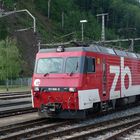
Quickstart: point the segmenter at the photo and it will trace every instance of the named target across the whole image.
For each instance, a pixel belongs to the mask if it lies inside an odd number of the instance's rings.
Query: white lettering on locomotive
[[[110,99],[114,99],[118,98],[123,97],[128,93],[131,92],[132,88],[132,77],[130,69],[128,66],[124,66],[124,59],[125,58],[121,57],[120,66],[110,66],[110,73],[114,73],[115,74],[111,88],[110,93]],[[120,90],[115,91],[117,90],[115,90],[119,79],[119,75],[121,77],[121,81],[120,83],[121,85],[120,88],[121,86]],[[127,74],[129,81],[127,81],[128,83],[128,87],[125,86],[125,77]]]
[[[119,78],[120,72],[120,67],[118,66],[110,66],[110,73],[115,73],[115,77],[114,77],[113,81],[110,92],[110,99],[114,98],[112,99],[116,98],[119,98],[120,96],[120,91],[115,91],[116,86]]]
[[[130,91],[132,87],[132,78],[130,68],[128,66],[124,66],[124,59],[125,58],[121,57],[121,97],[124,97],[126,95],[124,94],[128,92],[126,91]],[[129,78],[128,84],[129,84],[127,89],[125,86],[125,76],[128,75],[128,80]]]

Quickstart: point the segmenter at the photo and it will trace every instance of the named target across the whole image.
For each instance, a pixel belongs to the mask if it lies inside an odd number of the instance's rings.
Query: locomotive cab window
[[[85,64],[85,72],[90,73],[95,72],[95,58],[90,57],[86,57]]]
[[[80,58],[78,57],[69,57],[66,59],[66,63],[65,66],[66,64],[65,68],[65,72],[68,73],[75,73],[79,72],[80,68],[79,69],[79,64]]]
[[[36,68],[36,73],[40,74],[44,74],[49,73],[47,74],[52,73],[62,73],[63,59],[63,58],[56,57],[56,58],[51,57],[49,58],[41,58],[37,61]]]

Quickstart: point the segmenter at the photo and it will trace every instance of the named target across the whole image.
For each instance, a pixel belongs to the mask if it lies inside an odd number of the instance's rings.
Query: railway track
[[[6,111],[0,112],[0,118],[8,117],[18,115],[30,113],[35,112],[37,111],[34,109],[31,108],[33,107],[25,107],[27,108],[22,108],[14,109]]]
[[[9,125],[2,127],[0,127],[0,138],[9,133],[14,133],[20,130],[30,129],[31,128],[44,125],[46,124],[50,127],[52,128],[58,125],[67,123],[67,121],[59,120],[59,124],[56,120],[47,119],[40,118],[38,119],[33,120],[20,123],[15,124],[13,125]]]
[[[25,91],[23,92],[6,92],[8,93],[3,92],[3,94],[1,91],[0,96],[4,96],[17,95],[26,94],[30,94],[30,91]]]
[[[67,121],[57,120],[53,121],[46,119],[40,119],[17,124],[11,125],[1,128],[0,129],[0,140],[12,140],[18,139],[33,140],[58,139],[64,139],[68,140],[81,139],[101,139],[112,140],[117,137],[122,137],[122,135],[126,134],[126,128],[131,128],[132,131],[132,127],[133,123],[135,125],[140,122],[140,114],[135,114],[135,115],[104,121],[95,124],[91,123],[88,123],[88,120],[84,121]],[[32,109],[31,105],[31,101],[29,97],[25,98],[10,98],[7,100],[0,100],[2,105],[1,107],[0,105],[0,118],[5,117],[24,114],[36,111]],[[17,97],[19,93],[15,93],[12,95],[10,94],[5,96],[4,92],[1,97],[9,97],[13,96]],[[25,95],[27,94],[26,92]]]
[[[140,113],[138,114],[134,114],[132,115],[105,121],[101,121],[101,122],[93,124],[87,120],[81,121],[76,121],[72,120],[66,121],[59,120],[56,122],[51,123],[49,122],[48,124],[48,120],[42,119],[42,120],[23,123],[19,125],[19,124],[12,126],[13,127],[9,126],[7,128],[3,128],[0,132],[0,140],[13,140],[17,139],[32,140],[38,140],[52,139],[56,139],[61,140],[59,139],[71,140],[96,138],[100,137],[101,140],[101,134],[105,139],[104,135],[109,132],[119,130],[127,127],[127,128],[134,124],[139,123],[140,121]]]
[[[127,128],[125,128],[121,130],[120,131],[115,133],[116,134],[113,134],[104,140],[119,140],[117,139],[122,140],[135,140],[135,139],[139,140],[140,138],[140,122],[136,123],[138,124],[134,124]]]
[[[23,114],[32,112],[36,111],[32,109],[31,104],[31,96],[29,92],[17,92],[15,93],[0,93],[0,118],[7,117],[15,115]]]
[[[13,93],[0,93],[0,100],[8,100],[20,98],[24,98],[31,97],[31,96],[30,92],[15,92]]]
[[[39,130],[44,131],[48,130],[52,130],[52,131],[58,127],[60,126],[64,126],[69,124],[69,125],[73,122],[69,121],[59,120],[59,122],[55,120],[45,119],[37,119],[39,120],[34,120],[22,123],[15,124],[13,125],[7,126],[4,128],[0,128],[0,140],[7,140],[5,139],[10,140],[21,139],[28,135],[35,135],[33,134],[38,133]]]

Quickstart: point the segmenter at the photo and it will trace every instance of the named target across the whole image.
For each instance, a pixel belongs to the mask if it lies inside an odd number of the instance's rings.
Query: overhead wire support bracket
[[[0,18],[8,16],[12,14],[24,12],[28,13],[28,14],[33,20],[33,30],[35,34],[36,32],[36,19],[27,9],[23,9],[21,10],[17,10],[5,12],[0,13]]]

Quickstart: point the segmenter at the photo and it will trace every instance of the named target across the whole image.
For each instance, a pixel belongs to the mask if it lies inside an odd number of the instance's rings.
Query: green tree
[[[8,30],[7,29],[6,22],[4,21],[0,21],[0,40],[5,40],[8,35]]]
[[[2,80],[6,80],[8,78],[13,78],[18,77],[19,73],[21,70],[20,65],[21,67],[22,62],[20,58],[20,55],[16,45],[16,41],[14,40],[12,40],[8,38],[4,41],[5,40],[1,41],[0,42],[0,79]]]

